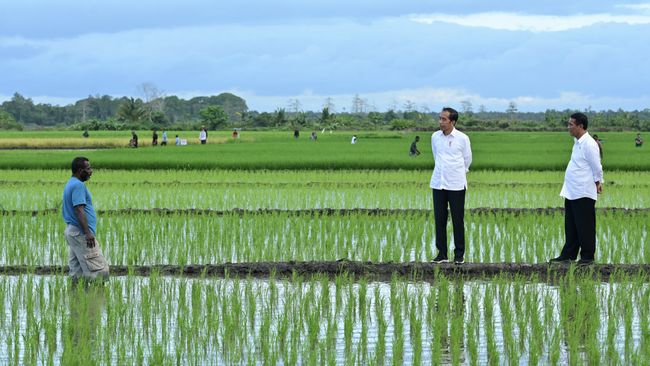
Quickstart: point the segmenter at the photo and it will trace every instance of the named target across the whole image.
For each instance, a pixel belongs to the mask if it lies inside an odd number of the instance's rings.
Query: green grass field
[[[422,155],[414,158],[408,156],[408,149],[416,133],[386,132],[347,132],[339,131],[319,135],[318,141],[310,141],[306,135],[295,141],[290,131],[272,132],[242,132],[238,140],[231,139],[229,131],[212,131],[209,135],[209,143],[203,146],[198,144],[196,132],[178,132],[190,144],[186,146],[173,146],[173,137],[177,132],[169,131],[171,145],[164,147],[150,147],[150,131],[139,131],[141,147],[137,149],[125,148],[131,135],[127,132],[93,132],[89,139],[84,139],[76,132],[5,132],[0,141],[0,169],[66,169],[74,156],[82,154],[90,159],[95,167],[107,169],[274,169],[433,169],[429,132],[419,132],[421,139],[419,146]],[[574,140],[567,133],[469,132],[474,158],[471,170],[565,170]],[[647,147],[634,148],[634,133],[601,133],[605,152],[603,163],[605,170],[650,170],[650,152]],[[350,144],[351,134],[357,134],[359,141],[354,145]],[[92,149],[78,151],[73,149],[86,146]],[[38,150],[19,149],[32,146]]]

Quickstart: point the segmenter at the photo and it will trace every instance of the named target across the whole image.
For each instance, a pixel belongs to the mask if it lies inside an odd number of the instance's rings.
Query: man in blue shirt
[[[69,246],[69,264],[70,274],[75,282],[81,277],[93,279],[100,277],[104,280],[108,278],[109,270],[108,264],[101,251],[96,240],[96,216],[91,195],[84,184],[91,176],[93,171],[87,158],[83,157],[76,157],[72,162],[72,176],[64,188],[62,212],[63,218],[67,225],[64,235]]]

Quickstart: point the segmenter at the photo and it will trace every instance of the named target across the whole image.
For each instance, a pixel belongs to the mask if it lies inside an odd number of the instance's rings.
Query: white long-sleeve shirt
[[[597,188],[595,182],[603,182],[603,172],[600,157],[599,147],[596,141],[587,132],[579,139],[573,138],[575,140],[570,160],[565,173],[565,180],[559,195],[570,200],[575,200],[581,198],[590,198],[597,201]]]
[[[472,155],[470,141],[467,135],[454,128],[449,135],[446,135],[440,130],[433,133],[431,140],[433,156],[435,164],[430,183],[430,187],[434,189],[444,190],[459,191],[467,188],[466,174],[469,170],[472,160]]]
[[[200,135],[199,137],[201,141],[206,140],[207,140],[207,134],[205,130],[201,130],[203,131],[200,131]]]

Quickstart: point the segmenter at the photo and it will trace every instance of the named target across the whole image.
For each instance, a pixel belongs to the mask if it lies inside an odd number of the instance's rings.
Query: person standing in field
[[[574,144],[570,160],[566,169],[564,182],[559,196],[565,197],[565,243],[559,256],[549,261],[556,263],[575,261],[580,253],[580,259],[577,265],[588,265],[594,263],[596,239],[596,225],[595,204],[598,196],[602,191],[603,171],[601,163],[598,145],[594,139],[587,133],[588,123],[587,116],[582,113],[571,114],[568,124],[569,134],[574,137]]]
[[[166,131],[163,131],[162,133],[162,137],[161,146],[166,146],[167,144],[168,139],[168,135],[167,135]]]
[[[72,174],[63,191],[62,214],[64,220],[67,225],[64,231],[64,235],[69,247],[69,272],[75,284],[80,278],[93,279],[99,277],[103,280],[107,280],[109,275],[109,266],[103,255],[96,239],[96,216],[91,195],[84,183],[89,180],[93,172],[88,159],[84,157],[75,157],[71,163]]]
[[[417,148],[417,143],[419,142],[420,138],[419,136],[416,136],[414,141],[412,143],[409,150],[409,156],[416,156],[420,155],[420,151]]]
[[[640,133],[637,133],[637,135],[635,139],[635,147],[641,147],[643,144],[643,139],[641,137]]]
[[[603,143],[601,139],[599,138],[597,134],[594,134],[593,137],[594,141],[598,144],[600,159],[601,157],[601,161],[603,157]]]
[[[435,165],[430,182],[430,188],[432,188],[436,237],[435,241],[438,254],[433,260],[434,263],[443,263],[448,262],[447,232],[447,223],[450,209],[452,218],[454,241],[454,263],[459,264],[464,263],[465,244],[464,215],[465,196],[467,184],[466,174],[469,170],[472,160],[472,155],[470,141],[467,135],[459,131],[455,128],[458,118],[458,113],[454,108],[444,107],[439,115],[439,124],[440,130],[433,133],[431,140],[433,156]]]
[[[201,144],[206,144],[207,142],[207,132],[205,128],[206,127],[202,127],[199,138]]]
[[[130,146],[134,148],[137,148],[138,146],[138,137],[135,131],[132,131],[132,137],[130,141]]]
[[[157,146],[158,142],[158,135],[156,130],[154,128],[152,138],[152,146]]]

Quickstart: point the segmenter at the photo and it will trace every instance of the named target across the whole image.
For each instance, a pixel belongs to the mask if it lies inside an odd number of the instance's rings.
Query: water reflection
[[[501,279],[483,282],[437,279],[432,283],[397,279],[390,282],[354,281],[348,277],[279,280],[157,277],[116,277],[105,287],[69,286],[63,276],[0,276],[0,364],[138,364],[238,364],[243,363],[320,364],[623,364],[642,359],[645,336],[650,330],[646,316],[650,287],[646,282],[605,283],[573,277],[550,284]]]
[[[104,282],[100,281],[70,281],[68,297],[69,311],[69,318],[62,324],[63,334],[63,341],[62,364],[69,365],[83,365],[96,364],[103,358],[96,353],[102,348],[97,345],[102,326],[102,318],[105,313],[106,301]]]
[[[564,280],[558,287],[558,291],[560,307],[560,322],[562,329],[563,340],[566,350],[569,364],[584,363],[594,365],[601,364],[598,335],[599,328],[601,327],[600,320],[601,315],[599,309],[598,288],[600,284],[590,281],[579,284],[573,281]]]

